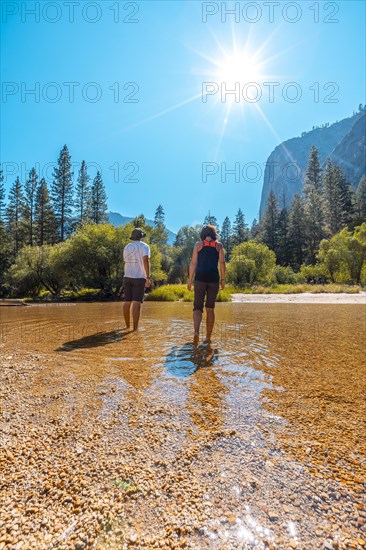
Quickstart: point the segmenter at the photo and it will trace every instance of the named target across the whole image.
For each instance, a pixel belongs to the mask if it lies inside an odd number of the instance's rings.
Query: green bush
[[[235,292],[236,290],[235,288],[231,287],[225,287],[225,289],[224,290],[220,290],[217,297],[217,302],[231,302],[232,298],[231,294]]]
[[[359,286],[355,286],[336,284],[283,284],[269,286],[263,286],[259,285],[235,291],[237,292],[245,294],[289,294],[312,293],[345,293],[354,294],[359,293],[363,288]]]
[[[21,249],[14,263],[8,271],[6,276],[8,281],[11,286],[15,287],[17,293],[21,295],[29,295],[34,296],[38,294],[41,289],[46,289],[51,295],[59,295],[62,290],[66,285],[68,277],[64,264],[64,251],[67,245],[67,242],[54,245],[34,246],[27,246]]]
[[[276,258],[275,253],[268,248],[265,244],[251,241],[243,243],[233,248],[231,259],[227,269],[227,281],[237,287],[242,288],[246,286],[260,283],[265,284],[271,284],[275,279],[275,274]]]
[[[311,284],[323,284],[327,283],[330,279],[328,270],[324,264],[317,264],[313,265],[302,265],[300,271],[300,275],[304,278],[306,283]]]
[[[320,263],[327,271],[329,277],[332,282],[354,284],[366,284],[366,223],[355,228],[353,233],[349,231],[345,228],[335,235],[329,240],[323,240],[320,244],[318,256]]]
[[[102,298],[100,289],[97,289],[84,288],[76,291],[74,290],[67,290],[63,291],[61,295],[61,299],[69,300],[82,301],[97,300]]]
[[[275,278],[277,283],[280,284],[293,284],[297,282],[296,274],[294,272],[290,266],[285,267],[285,266],[280,265],[276,265],[275,270]]]
[[[153,290],[147,295],[146,300],[151,301],[177,301],[181,300],[186,301],[191,301],[191,294],[193,298],[193,292],[189,292],[185,285],[164,285]]]
[[[193,302],[194,296],[194,292],[187,289],[186,285],[164,285],[158,288],[157,288],[152,291],[147,295],[146,300],[151,301],[176,301]],[[226,302],[231,301],[231,293],[236,290],[231,287],[229,287],[219,291],[217,299],[218,302]]]

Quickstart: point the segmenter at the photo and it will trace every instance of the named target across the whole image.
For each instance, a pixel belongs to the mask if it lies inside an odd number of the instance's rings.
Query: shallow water
[[[191,303],[145,303],[139,333],[122,332],[122,303],[1,307],[1,343],[4,356],[19,361],[33,353],[40,367],[17,381],[22,402],[31,426],[41,426],[53,421],[70,426],[79,425],[82,433],[90,433],[90,424],[108,426],[102,436],[113,461],[118,455],[135,482],[149,488],[125,508],[130,518],[122,531],[119,546],[109,534],[96,540],[98,547],[122,547],[128,543],[146,549],[155,537],[163,546],[173,535],[178,543],[183,532],[189,548],[325,548],[363,548],[366,539],[365,488],[365,307],[361,305],[217,304],[217,322],[211,343],[205,342],[203,333],[199,345],[192,343]],[[15,445],[12,433],[12,419],[2,424],[7,444]],[[171,534],[166,526],[177,521],[182,529]]]

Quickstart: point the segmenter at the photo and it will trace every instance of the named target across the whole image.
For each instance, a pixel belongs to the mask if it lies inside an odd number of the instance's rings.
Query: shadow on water
[[[58,348],[54,351],[61,352],[70,351],[78,349],[98,347],[117,342],[123,340],[125,336],[133,331],[129,330],[124,331],[120,329],[107,332],[100,332],[73,340],[64,343]]]
[[[176,377],[187,377],[191,375],[200,368],[213,366],[217,362],[219,354],[217,349],[212,348],[209,342],[207,341],[201,344],[196,344],[191,342],[185,343],[182,347],[174,346],[166,357],[165,366],[168,372]]]

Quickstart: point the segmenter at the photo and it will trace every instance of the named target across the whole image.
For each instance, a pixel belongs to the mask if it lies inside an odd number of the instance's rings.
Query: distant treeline
[[[303,187],[302,193],[294,196],[290,207],[286,207],[286,196],[278,201],[272,189],[269,195],[265,211],[258,227],[252,234],[252,238],[257,238],[275,252],[278,263],[285,266],[289,265],[297,271],[302,264],[315,264],[320,243],[323,239],[330,238],[346,227],[352,229],[366,221],[366,177],[362,176],[355,190],[348,182],[339,165],[334,164],[328,157],[324,171],[321,167],[318,151],[314,145],[310,151]]]
[[[132,226],[143,226],[152,249],[152,278],[154,284],[186,282],[194,244],[199,238],[200,225],[193,227],[186,225],[179,230],[172,246],[168,245],[164,208],[158,205],[152,226],[148,225],[143,213],[129,224],[117,228],[107,223],[107,200],[104,186],[100,173],[90,182],[85,161],[81,164],[75,188],[72,183],[70,155],[66,145],[61,150],[50,191],[43,177],[39,182],[34,167],[23,187],[18,177],[11,188],[6,204],[2,173],[0,179],[0,291],[2,295],[33,295],[45,290],[56,296],[68,289],[77,292],[86,287],[99,289],[106,294],[114,296],[120,294],[123,278],[122,248],[127,243]],[[215,225],[225,249],[226,259],[229,263],[228,276],[231,282],[236,285],[308,282],[335,282],[364,284],[366,253],[366,196],[366,177],[362,177],[356,189],[350,186],[339,166],[328,159],[324,171],[321,167],[317,149],[313,146],[310,151],[302,193],[294,196],[290,206],[286,206],[286,196],[277,199],[272,189],[261,221],[254,220],[250,228],[247,223],[240,207],[232,223],[226,216],[220,228],[216,218],[210,211],[202,223]]]
[[[3,172],[0,169],[0,217],[2,237],[5,231],[10,242],[14,257],[23,245],[39,245],[62,242],[81,224],[87,222],[102,223],[108,221],[107,208],[107,198],[103,181],[99,171],[92,181],[87,172],[86,162],[82,161],[75,188],[73,184],[73,174],[71,170],[71,158],[66,144],[60,152],[57,164],[53,172],[53,180],[49,190],[45,178],[39,178],[34,167],[30,170],[28,178],[23,186],[18,177],[11,187],[6,204]]]
[[[329,128],[330,124],[331,123],[327,122],[320,125],[314,125],[313,124],[311,132],[317,129]],[[361,112],[366,111],[366,104],[364,105],[361,103],[358,108],[358,112],[353,111],[353,115],[351,116],[355,116],[358,113],[363,113]],[[309,133],[310,131],[305,131],[301,133],[301,137],[303,137]],[[339,122],[337,119],[336,121],[331,124],[335,124]]]

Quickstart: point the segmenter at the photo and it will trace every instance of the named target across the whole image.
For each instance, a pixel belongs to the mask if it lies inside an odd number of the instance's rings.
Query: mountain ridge
[[[124,225],[130,222],[134,219],[134,217],[124,216],[117,212],[108,211],[108,217],[109,223],[114,224],[112,225],[119,226]],[[168,243],[172,245],[176,237],[175,233],[168,229],[167,228],[168,236]],[[147,224],[153,226],[153,220],[146,219]]]
[[[350,184],[356,186],[361,176],[365,174],[365,134],[364,130],[366,115],[365,111],[360,111],[351,116],[328,125],[305,132],[300,136],[290,138],[275,147],[267,159],[264,175],[259,213],[261,218],[264,211],[271,188],[280,202],[280,206],[289,205],[295,193],[301,192],[311,145],[317,146],[322,166],[324,166],[328,156],[343,169]]]

